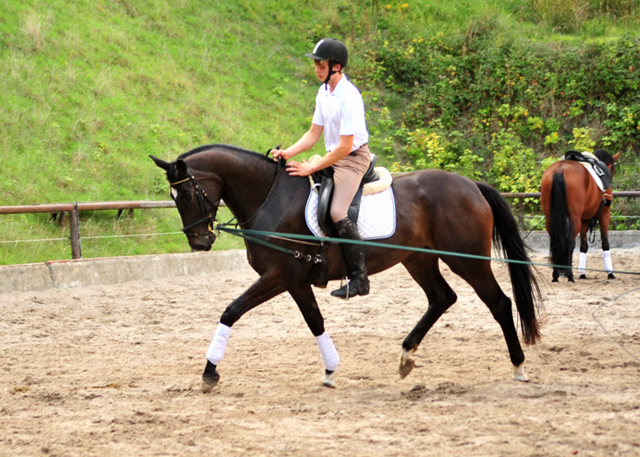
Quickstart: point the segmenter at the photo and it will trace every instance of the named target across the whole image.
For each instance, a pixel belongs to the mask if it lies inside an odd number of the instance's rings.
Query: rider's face
[[[328,75],[329,71],[329,64],[327,60],[319,61],[314,59],[315,71],[318,77],[321,81],[325,81]]]

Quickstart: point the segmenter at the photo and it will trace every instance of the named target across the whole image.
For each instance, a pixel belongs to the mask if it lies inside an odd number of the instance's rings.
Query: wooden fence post
[[[72,259],[82,259],[81,246],[80,234],[79,225],[79,214],[77,201],[74,205],[74,209],[69,213],[70,225],[70,234],[72,254]]]

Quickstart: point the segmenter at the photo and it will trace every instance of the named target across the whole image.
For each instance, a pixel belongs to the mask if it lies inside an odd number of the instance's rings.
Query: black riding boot
[[[333,291],[330,295],[342,298],[349,298],[358,295],[365,295],[369,294],[370,287],[365,264],[364,247],[358,244],[342,243],[341,246],[349,274],[350,281],[346,285],[339,289]],[[340,238],[355,240],[361,240],[357,230],[356,224],[349,219],[345,218],[335,224]]]

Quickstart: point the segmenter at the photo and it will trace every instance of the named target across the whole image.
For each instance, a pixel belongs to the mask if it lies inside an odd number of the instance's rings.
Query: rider
[[[326,38],[319,41],[315,46],[312,52],[305,55],[314,60],[316,74],[323,83],[320,87],[316,99],[316,105],[310,129],[294,144],[285,150],[276,149],[272,152],[275,159],[282,158],[286,160],[313,147],[324,133],[326,155],[312,164],[304,160],[302,162],[290,161],[287,165],[287,170],[291,176],[308,176],[324,168],[334,167],[334,188],[330,211],[330,215],[341,239],[361,240],[355,223],[347,217],[347,211],[371,162],[371,156],[368,146],[368,133],[365,120],[364,102],[359,90],[347,78],[343,71],[348,61],[348,51],[343,42],[333,38]],[[365,264],[364,247],[358,244],[342,243],[341,246],[351,280],[348,284],[332,292],[330,295],[345,298],[368,294],[370,288]]]

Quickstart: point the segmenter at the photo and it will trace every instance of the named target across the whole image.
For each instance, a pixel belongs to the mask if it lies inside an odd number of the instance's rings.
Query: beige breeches
[[[356,156],[348,155],[346,156],[333,165],[334,171],[334,188],[330,211],[331,218],[334,223],[347,218],[348,209],[356,193],[361,182],[362,178],[369,168],[371,160],[371,155],[367,144],[356,150]]]

